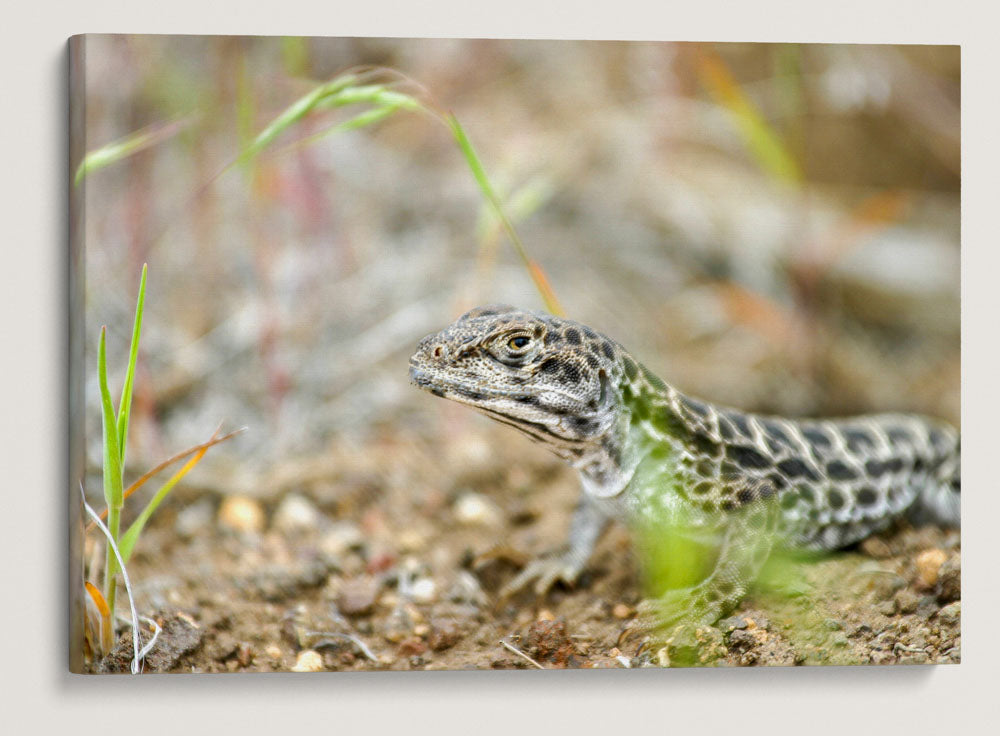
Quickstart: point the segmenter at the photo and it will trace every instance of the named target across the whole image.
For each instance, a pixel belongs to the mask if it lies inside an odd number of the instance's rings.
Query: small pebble
[[[399,534],[397,540],[397,545],[400,551],[406,553],[418,552],[422,550],[426,547],[428,539],[426,534],[415,529],[406,529]]]
[[[450,619],[440,618],[432,621],[432,626],[428,642],[432,650],[437,651],[441,651],[449,648],[458,642],[461,638],[462,634],[460,626],[456,621]]]
[[[323,516],[321,512],[310,500],[299,494],[292,493],[285,496],[274,513],[272,524],[275,529],[287,535],[314,531],[321,524]]]
[[[489,527],[499,527],[502,523],[503,516],[497,505],[489,499],[480,494],[469,492],[459,497],[455,503],[454,512],[458,521],[464,524],[473,525],[481,525]]]
[[[430,578],[419,578],[410,585],[410,596],[412,600],[418,603],[429,603],[435,600],[437,592],[437,586],[434,580]]]
[[[369,613],[372,609],[376,601],[380,586],[378,580],[371,576],[359,576],[342,582],[338,593],[337,602],[338,608],[343,614],[354,616]]]
[[[282,651],[278,645],[271,644],[265,647],[264,652],[268,657],[274,660],[281,660],[282,656]]]
[[[938,611],[938,619],[942,624],[949,625],[954,625],[959,623],[961,618],[961,601],[956,601],[945,606]]]
[[[893,600],[884,601],[878,604],[877,609],[879,613],[888,616],[893,616],[896,612],[896,602],[893,598]]]
[[[554,621],[556,618],[554,614],[550,610],[546,609],[541,609],[538,613],[536,620],[539,621]]]
[[[241,642],[237,650],[237,660],[241,667],[246,667],[252,663],[254,656],[252,646],[246,642]]]
[[[320,552],[332,558],[338,558],[346,553],[351,549],[362,545],[364,541],[364,536],[360,529],[351,522],[343,521],[333,522],[330,527],[322,536],[319,543]]]
[[[873,651],[869,656],[869,661],[873,664],[879,665],[884,664],[894,664],[896,660],[895,656],[892,652],[884,651]]]
[[[622,620],[629,618],[632,614],[632,609],[627,605],[623,603],[618,603],[612,608],[612,613],[615,618]],[[611,656],[617,656],[616,654]]]
[[[720,621],[717,625],[720,630],[725,633],[729,633],[738,630],[746,629],[748,625],[748,619],[743,616],[735,615]]]
[[[243,496],[228,496],[219,507],[218,522],[225,529],[242,533],[258,533],[264,528],[265,515],[261,506],[256,500]]]
[[[961,566],[959,557],[957,555],[944,562],[939,571],[939,577],[936,588],[938,600],[942,603],[947,603],[959,600],[961,596]]]
[[[913,613],[917,608],[919,604],[919,597],[911,590],[907,589],[903,589],[896,594],[895,598],[899,612],[905,614]]]
[[[915,563],[918,575],[918,581],[921,586],[928,589],[933,588],[937,582],[940,569],[947,558],[947,553],[940,549],[934,548],[920,553],[916,558]]]
[[[291,667],[291,671],[296,672],[316,672],[324,670],[324,665],[322,656],[314,650],[308,649],[299,653],[295,664]]]
[[[398,646],[397,651],[400,656],[406,657],[410,657],[423,654],[427,651],[427,646],[422,640],[417,637],[409,637],[401,641]]]

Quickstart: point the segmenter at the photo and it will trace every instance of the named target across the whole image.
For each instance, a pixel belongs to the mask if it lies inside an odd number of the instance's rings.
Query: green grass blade
[[[122,484],[121,457],[118,445],[117,425],[108,387],[106,351],[106,328],[102,327],[99,344],[98,357],[98,373],[101,397],[104,444],[103,453],[103,474],[105,499],[109,509],[121,508],[123,491]]]
[[[242,153],[239,158],[239,163],[244,163],[255,157],[275,140],[282,133],[299,121],[316,108],[321,101],[347,87],[356,79],[353,75],[345,75],[315,88],[295,102],[283,111],[260,133]]]
[[[139,131],[87,153],[75,172],[74,185],[78,185],[88,175],[170,138],[186,126],[189,121],[181,120],[163,125],[152,126]]]
[[[108,508],[108,528],[113,539],[117,539],[120,527],[120,514],[123,503],[123,482],[120,455],[117,438],[117,426],[108,388],[106,352],[106,328],[102,326],[98,354],[98,373],[101,397],[103,434],[103,482],[105,498]],[[104,594],[111,613],[111,620],[114,620],[116,589],[117,560],[112,545],[109,541],[106,549]]]
[[[135,371],[141,328],[144,304],[147,270],[148,265],[144,264],[142,270],[131,341],[128,365],[119,405],[117,420],[117,433],[121,467],[124,467],[127,439],[127,433],[129,421]]]
[[[699,72],[703,82],[719,104],[726,108],[733,119],[749,151],[762,169],[776,179],[795,185],[800,184],[803,177],[799,165],[778,134],[768,123],[736,81],[727,65],[717,53],[706,50],[698,54]]]
[[[537,264],[530,259],[515,229],[506,214],[499,198],[491,184],[479,157],[467,135],[455,116],[449,113],[445,117],[445,121],[452,133],[481,191],[489,203],[527,269],[550,313],[562,316],[564,313],[552,289]]]
[[[317,135],[305,139],[302,143],[311,142],[325,135],[360,128],[378,122],[398,110],[403,109],[414,112],[427,111],[421,103],[412,96],[393,90],[383,84],[367,85],[356,84],[357,76],[348,74],[316,87],[284,110],[244,149],[239,158],[239,163],[245,163],[257,156],[279,136],[312,112],[321,111],[357,104],[371,104],[375,109],[366,111]]]
[[[309,145],[325,137],[374,124],[389,116],[398,110],[399,106],[386,106],[371,109],[361,113],[345,121],[341,122],[298,141],[293,145],[297,147]]]
[[[177,471],[160,487],[122,537],[118,544],[119,551],[124,561],[128,561],[135,544],[147,521],[175,486],[202,458],[208,450],[208,446],[205,446]]]
[[[317,104],[317,109],[329,109],[348,105],[365,103],[380,106],[390,106],[415,111],[424,110],[423,106],[412,96],[390,89],[385,85],[358,85],[354,86],[347,86],[321,98]]]

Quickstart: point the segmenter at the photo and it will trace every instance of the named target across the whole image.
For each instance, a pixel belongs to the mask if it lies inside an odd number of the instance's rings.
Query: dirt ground
[[[803,586],[794,596],[758,589],[716,627],[674,631],[663,646],[628,631],[641,595],[627,533],[618,527],[606,535],[576,589],[558,587],[543,599],[527,593],[501,605],[496,594],[526,556],[542,552],[563,534],[577,493],[572,471],[519,438],[472,416],[465,440],[450,449],[386,434],[360,455],[355,448],[333,448],[329,456],[287,471],[283,482],[299,488],[269,501],[199,493],[180,498],[145,533],[130,568],[140,611],[153,612],[163,630],[144,667],[147,672],[233,672],[565,668],[625,668],[672,665],[930,664],[960,662],[960,533],[903,525],[832,557],[798,564]],[[127,672],[132,641],[126,632],[112,656],[91,665],[94,672]],[[435,457],[462,469],[437,475]]]

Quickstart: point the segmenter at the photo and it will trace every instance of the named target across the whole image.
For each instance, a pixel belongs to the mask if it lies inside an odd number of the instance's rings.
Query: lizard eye
[[[507,344],[510,349],[516,351],[522,350],[530,344],[531,338],[524,335],[518,335],[509,339]]]

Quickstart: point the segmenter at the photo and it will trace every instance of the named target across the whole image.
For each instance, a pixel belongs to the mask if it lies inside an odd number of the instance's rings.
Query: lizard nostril
[[[436,358],[440,358],[442,354],[442,347],[439,345],[434,348],[433,352],[433,356]]]

